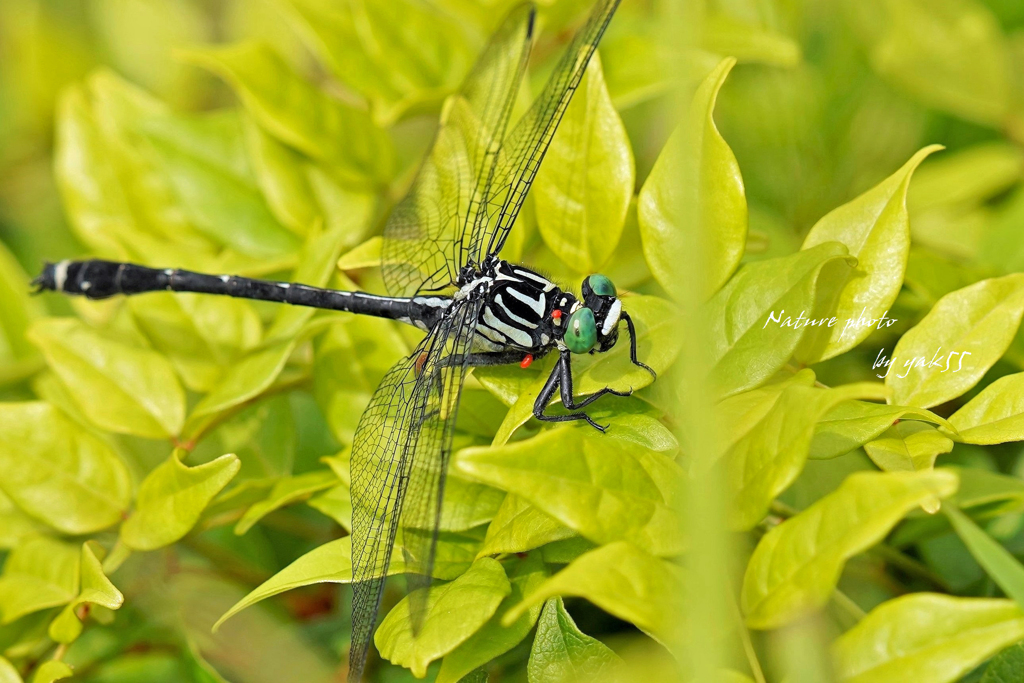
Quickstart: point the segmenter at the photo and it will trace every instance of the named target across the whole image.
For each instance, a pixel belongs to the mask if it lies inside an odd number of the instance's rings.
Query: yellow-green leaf
[[[884,31],[870,51],[871,62],[879,72],[926,104],[982,124],[998,127],[1004,124],[1010,110],[1012,81],[1007,43],[997,20],[984,3],[973,0],[899,0],[885,2],[886,13],[876,18],[874,29]]]
[[[564,683],[588,683],[594,680],[614,680],[624,663],[614,652],[600,641],[581,632],[564,607],[560,596],[546,601],[540,617],[528,664],[528,676],[530,683],[542,683],[546,681],[558,681]]]
[[[417,634],[412,633],[411,596],[405,598],[394,607],[382,621],[375,634],[374,641],[382,656],[393,663],[410,669],[415,676],[422,678],[431,662],[451,652],[478,631],[494,614],[503,600],[512,590],[501,564],[490,558],[480,558],[463,574],[450,583],[421,590],[427,590],[423,620]]]
[[[470,67],[473,56],[473,44],[463,22],[440,7],[412,0],[395,0],[385,3],[360,1],[340,4],[324,0],[285,0],[281,4],[289,8],[298,28],[311,48],[323,59],[336,76],[373,102],[375,119],[385,126],[399,117],[410,107],[435,100],[456,87]]]
[[[24,683],[17,670],[6,658],[0,656],[0,683]]]
[[[682,613],[683,571],[678,566],[650,555],[625,542],[615,542],[581,555],[564,569],[547,580],[506,615],[505,623],[509,624],[528,610],[554,596],[576,596],[585,598],[605,611],[631,623],[665,642],[670,642],[678,624],[678,617]]]
[[[237,457],[229,453],[210,462],[190,468],[181,462],[181,457],[187,453],[177,450],[147,476],[140,485],[134,511],[121,527],[121,540],[132,549],[143,551],[152,550],[172,544],[186,535],[194,526],[207,506],[233,478],[241,466]]]
[[[533,191],[540,234],[551,250],[576,271],[589,274],[601,267],[616,250],[634,189],[635,175],[633,156],[625,128],[608,95],[599,58],[595,53],[588,66],[579,89],[566,110],[538,172]]]
[[[679,554],[683,545],[678,518],[678,495],[683,473],[660,444],[672,443],[671,436],[661,424],[650,418],[639,437],[613,428],[602,434],[588,425],[558,428],[545,431],[533,438],[496,447],[467,448],[456,453],[454,466],[462,474],[517,495],[559,522],[598,543],[626,540],[656,555]]]
[[[170,360],[185,385],[195,391],[205,392],[213,390],[218,384],[227,366],[259,343],[262,333],[259,317],[249,303],[238,299],[186,293],[179,294],[159,292],[142,297],[130,297],[127,302],[135,320],[153,346]]]
[[[949,452],[953,447],[953,441],[932,426],[923,422],[911,421],[902,421],[885,430],[879,438],[864,444],[864,449],[875,464],[881,469],[887,471],[913,471],[933,468],[937,455]]]
[[[730,511],[730,524],[737,529],[749,529],[758,523],[767,512],[771,501],[792,484],[804,467],[816,424],[828,410],[839,403],[855,398],[883,398],[882,385],[865,383],[846,385],[833,389],[822,389],[794,384],[785,388],[765,416],[724,455],[724,462],[734,501]]]
[[[710,343],[709,356],[713,363],[712,380],[722,393],[727,395],[758,386],[784,366],[798,346],[803,336],[812,327],[807,324],[808,318],[824,324],[825,317],[814,317],[820,276],[828,264],[835,264],[841,269],[848,268],[849,256],[845,246],[837,242],[827,242],[791,255],[748,264],[708,301],[705,312],[709,327]]]
[[[329,96],[298,76],[269,46],[259,42],[247,42],[225,47],[194,49],[183,53],[186,59],[219,75],[230,83],[247,109],[261,125],[276,137],[309,156],[329,164],[349,181],[375,182],[386,181],[392,172],[392,149],[387,135],[372,122],[368,113],[351,107]]]
[[[69,419],[57,408],[42,402],[0,404],[0,488],[21,510],[61,532],[75,535],[95,532],[117,523],[129,505],[131,494],[131,481],[126,467],[110,446]]]
[[[563,525],[559,521],[530,504],[527,500],[509,492],[505,497],[500,507],[488,527],[483,547],[480,551],[480,556],[525,552],[541,546],[547,543],[572,537],[576,535],[574,531]]]
[[[1002,355],[1014,339],[1024,313],[1024,274],[1014,274],[982,281],[943,296],[919,324],[903,335],[892,354],[892,362],[886,377],[886,385],[893,389],[893,403],[930,408],[960,395],[975,385],[985,373]]]
[[[29,329],[28,337],[39,347],[51,368],[66,387],[78,407],[96,425],[109,431],[153,438],[166,438],[179,434],[184,421],[185,395],[170,362],[157,352],[123,343],[104,336],[75,319],[53,318],[38,321]]]
[[[949,421],[959,432],[957,440],[967,443],[980,444],[994,444],[1012,441],[1024,440],[1024,372],[998,378],[951,416]]]
[[[830,286],[839,289],[833,312],[840,322],[834,327],[814,327],[806,334],[796,355],[803,363],[810,364],[836,356],[852,348],[867,338],[878,325],[856,325],[860,319],[878,320],[890,310],[901,288],[910,248],[910,225],[906,202],[907,192],[913,172],[926,157],[942,147],[935,145],[920,150],[898,171],[860,196],[832,211],[817,222],[807,235],[802,248],[806,249],[825,242],[836,241],[846,245],[851,255],[857,259],[857,266],[843,283],[829,282]]]
[[[31,683],[53,683],[58,680],[73,677],[73,671],[69,665],[62,661],[50,660],[41,664],[32,676]]]
[[[89,542],[82,544],[80,567],[80,584],[78,596],[67,605],[49,626],[48,632],[51,639],[59,643],[72,643],[82,633],[82,624],[75,612],[83,604],[97,605],[113,611],[119,609],[123,603],[124,598],[120,591],[112,584],[105,574]]]
[[[932,470],[910,473],[856,473],[849,476],[840,487],[795,516],[772,529],[761,539],[746,569],[741,596],[743,609],[749,626],[760,629],[779,627],[826,603],[835,587],[846,560],[879,542],[905,514],[935,496],[944,499],[957,490],[958,477],[950,471]]]
[[[713,114],[717,95],[736,60],[731,58],[721,62],[705,79],[696,92],[686,119],[672,135],[658,158],[639,195],[638,214],[644,253],[656,280],[679,301],[684,295],[681,289],[685,279],[678,277],[678,267],[692,259],[683,252],[687,243],[699,245],[703,257],[691,260],[703,266],[701,295],[705,297],[719,289],[736,269],[744,252],[747,229],[747,208],[742,177],[735,156],[715,125]],[[691,239],[683,238],[689,232]]]
[[[535,606],[524,613],[506,628],[501,621],[509,609],[518,604],[536,589],[547,576],[547,570],[539,555],[534,553],[516,563],[509,574],[511,591],[504,599],[490,620],[459,646],[445,656],[435,683],[456,683],[479,666],[485,665],[514,647],[529,635],[540,614],[540,605]]]
[[[191,221],[204,235],[244,255],[259,259],[278,258],[296,252],[299,242],[294,234],[278,223],[260,192],[245,149],[241,122],[237,111],[227,110],[199,116],[167,116],[147,121],[144,129],[147,140],[161,169],[170,181]]]
[[[319,208],[301,155],[274,138],[256,123],[249,115],[243,118],[246,145],[252,162],[256,180],[270,209],[281,224],[301,236],[306,235],[319,215]]]
[[[329,470],[320,470],[282,479],[277,482],[265,499],[251,506],[234,527],[235,534],[243,535],[261,519],[268,514],[281,507],[306,498],[315,493],[331,487],[338,483],[338,479],[334,472]]]
[[[849,452],[877,437],[899,420],[908,419],[921,420],[955,430],[946,420],[928,410],[904,406],[870,403],[859,401],[848,401],[835,406],[817,423],[809,455],[813,459],[827,459],[839,456]]]
[[[0,575],[0,624],[8,624],[25,615],[41,610],[67,604],[78,595],[80,552],[78,547],[45,537],[34,537],[26,540],[12,551],[5,561],[2,575]]]
[[[915,593],[882,603],[834,643],[833,652],[837,672],[844,683],[951,683],[1006,646],[1024,638],[1024,615],[1014,601],[1002,599],[965,598],[929,593]]]

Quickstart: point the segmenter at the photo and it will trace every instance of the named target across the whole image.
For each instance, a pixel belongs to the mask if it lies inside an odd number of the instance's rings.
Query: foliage
[[[378,681],[692,680],[701,658],[685,637],[705,624],[724,623],[720,681],[1012,681],[1024,677],[1024,332],[1024,12],[1006,0],[833,0],[823,3],[709,2],[687,37],[649,2],[624,1],[563,120],[505,252],[570,287],[597,269],[613,278],[637,326],[638,354],[660,377],[630,365],[627,345],[573,363],[578,393],[634,388],[630,398],[602,398],[591,413],[610,430],[538,424],[530,413],[552,363],[475,369],[462,398],[427,614],[415,634],[397,577],[385,596],[369,676]],[[380,228],[423,157],[443,104],[512,0],[86,0],[16,0],[0,10],[0,681],[327,682],[345,669],[351,572],[348,448],[360,413],[386,370],[414,346],[418,333],[395,322],[166,292],[102,302],[28,297],[28,275],[45,260],[86,255],[380,292]],[[704,481],[722,481],[723,522],[735,544],[728,614],[702,615],[690,567],[707,549],[693,539],[689,502]],[[535,90],[589,1],[545,0],[530,77]],[[680,427],[679,407],[697,400],[715,408],[701,435]],[[707,339],[699,392],[692,392],[684,347],[690,339]],[[390,571],[404,570],[400,547]]]

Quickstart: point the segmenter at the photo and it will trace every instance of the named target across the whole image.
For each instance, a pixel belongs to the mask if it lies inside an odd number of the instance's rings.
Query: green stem
[[[951,588],[946,581],[936,574],[925,565],[901,552],[884,544],[880,544],[872,548],[868,553],[900,569],[909,575],[922,579],[947,592],[951,592]]]

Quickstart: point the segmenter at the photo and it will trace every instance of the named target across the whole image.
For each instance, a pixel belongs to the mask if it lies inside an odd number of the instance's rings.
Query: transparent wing
[[[438,290],[454,282],[468,255],[468,240],[463,238],[477,221],[483,198],[487,196],[501,142],[506,132],[513,104],[526,67],[532,35],[534,14],[533,5],[525,4],[514,9],[492,37],[459,91],[445,103],[438,132],[409,192],[395,207],[384,230],[383,275],[388,292],[397,296],[409,296],[419,291]]]
[[[401,528],[418,529],[420,533],[402,534],[402,562],[412,590],[429,584],[433,565],[444,485],[449,460],[454,424],[472,337],[480,305],[475,299],[456,302],[411,355],[394,366],[385,376],[360,419],[353,441],[351,465],[353,617],[348,681],[359,681],[369,648],[392,554]],[[413,608],[414,628],[422,620],[425,595],[414,594]]]
[[[468,259],[480,263],[489,255],[499,253],[515,220],[564,113],[584,74],[587,66],[618,5],[620,0],[598,0],[584,26],[577,32],[533,105],[515,126],[503,144],[499,163],[495,171],[486,203],[486,211],[477,214],[470,242]]]

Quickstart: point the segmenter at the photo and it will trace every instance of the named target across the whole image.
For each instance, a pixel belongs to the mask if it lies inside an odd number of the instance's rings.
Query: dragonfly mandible
[[[531,108],[509,129],[514,102],[525,74],[533,38],[535,11],[530,3],[514,8],[491,38],[458,92],[446,101],[436,137],[407,195],[396,204],[385,226],[382,267],[389,296],[312,287],[304,285],[100,260],[66,261],[47,265],[34,283],[39,289],[96,299],[158,291],[199,292],[376,316],[412,324],[427,333],[412,354],[390,369],[371,398],[353,437],[351,460],[353,617],[349,681],[361,680],[398,532],[408,527],[422,532],[402,535],[401,553],[414,597],[431,581],[447,469],[462,384],[469,367],[529,362],[556,350],[559,357],[532,410],[538,420],[553,422],[583,420],[604,431],[583,409],[602,396],[630,394],[606,388],[578,401],[573,394],[572,356],[607,351],[617,343],[620,323],[628,329],[631,362],[655,374],[637,358],[636,330],[608,277],[594,273],[583,280],[579,298],[529,268],[503,261],[499,255],[558,125],[620,0],[598,0],[585,24],[578,30]],[[425,597],[412,605],[413,628],[423,619]],[[546,410],[557,392],[568,413],[552,414]]]

